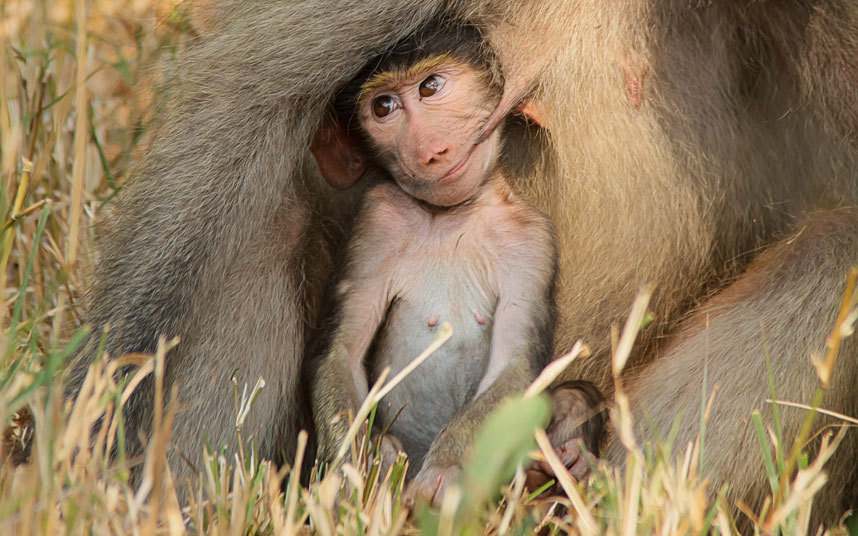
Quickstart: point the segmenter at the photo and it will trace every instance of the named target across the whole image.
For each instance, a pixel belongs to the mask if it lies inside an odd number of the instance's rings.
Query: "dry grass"
[[[7,0],[0,4],[0,218],[0,290],[4,343],[0,369],[0,420],[6,432],[0,447],[0,534],[112,533],[153,534],[194,532],[218,534],[388,534],[418,530],[443,534],[519,534],[537,530],[599,534],[735,532],[734,510],[723,497],[711,505],[706,498],[707,481],[698,475],[698,444],[647,448],[635,444],[620,380],[613,420],[628,450],[625,472],[599,465],[587,487],[575,483],[553,456],[543,432],[531,424],[545,418],[545,402],[537,394],[544,378],[524,398],[508,403],[486,424],[460,486],[447,495],[439,511],[420,507],[410,518],[402,500],[403,459],[385,476],[366,458],[362,445],[351,445],[354,462],[321,478],[315,468],[304,488],[298,472],[258,459],[251,448],[232,455],[218,450],[206,457],[205,472],[191,487],[189,507],[180,508],[165,462],[174,408],[161,402],[171,397],[160,389],[165,355],[171,344],[163,341],[156,356],[127,356],[95,362],[77,401],[62,400],[63,362],[81,338],[78,303],[88,270],[98,261],[93,224],[107,213],[126,179],[136,154],[146,145],[150,125],[157,112],[159,74],[193,31],[191,16],[174,2],[153,0],[71,2],[59,0]],[[790,479],[798,460],[811,420],[801,436],[772,446],[767,425],[754,416],[765,450],[759,454],[773,483],[771,499],[757,512],[741,507],[758,532],[804,533],[814,492],[826,482],[822,465],[836,447],[841,436],[826,439],[819,453]],[[158,388],[155,431],[144,459],[125,459],[123,425],[118,409],[140,380],[153,373]],[[523,487],[523,474],[515,467],[526,455],[546,458],[556,469],[564,496],[532,497]],[[838,342],[854,320],[854,297],[847,295],[826,356],[817,363],[821,393],[835,361]],[[645,291],[625,330],[616,336],[615,367],[617,377],[646,310]],[[130,464],[143,464],[145,477],[137,490],[128,482]],[[138,366],[131,375],[118,379],[114,372],[127,363]],[[238,414],[252,410],[252,395],[242,396]],[[295,466],[307,455],[305,436],[299,443]],[[105,424],[93,442],[88,431],[101,418]]]

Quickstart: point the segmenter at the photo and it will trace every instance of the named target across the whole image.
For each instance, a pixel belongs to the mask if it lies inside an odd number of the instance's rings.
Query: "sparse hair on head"
[[[503,79],[494,53],[477,27],[471,24],[437,21],[400,41],[383,54],[369,61],[359,73],[338,92],[334,102],[334,109],[341,121],[351,129],[357,129],[358,124],[354,119],[362,98],[370,91],[385,84],[391,77],[406,76],[410,73],[429,70],[442,64],[459,64],[467,65],[485,73],[487,85],[500,92],[503,86]]]

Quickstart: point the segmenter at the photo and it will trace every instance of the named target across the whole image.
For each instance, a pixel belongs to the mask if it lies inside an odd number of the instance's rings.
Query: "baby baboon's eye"
[[[372,109],[375,116],[380,118],[388,115],[394,111],[395,107],[395,102],[394,98],[388,95],[383,95],[374,99],[372,105]]]
[[[429,97],[435,94],[444,86],[445,80],[441,77],[437,75],[431,75],[421,82],[418,90],[421,97]]]

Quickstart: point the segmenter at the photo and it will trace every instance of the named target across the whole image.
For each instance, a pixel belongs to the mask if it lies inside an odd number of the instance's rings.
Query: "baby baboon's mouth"
[[[472,153],[473,149],[472,149],[451,169],[438,180],[439,183],[444,183],[451,182],[456,179],[459,171],[463,169],[469,160]]]
[[[460,161],[455,165],[438,180],[439,183],[444,183],[451,182],[456,179],[459,173],[468,163],[471,157],[477,148],[482,142],[479,142],[474,144]]]

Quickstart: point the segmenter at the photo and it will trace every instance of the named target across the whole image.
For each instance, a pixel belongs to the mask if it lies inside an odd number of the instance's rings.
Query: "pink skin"
[[[373,157],[396,180],[398,187],[383,182],[370,190],[357,224],[366,247],[353,247],[351,269],[340,284],[340,295],[347,296],[327,364],[352,372],[354,382],[343,386],[352,404],[359,405],[368,388],[362,360],[394,297],[413,296],[421,305],[436,298],[443,301],[429,304],[419,312],[419,322],[431,328],[439,322],[445,303],[435,289],[411,288],[424,279],[413,275],[424,269],[427,250],[436,255],[456,250],[457,274],[489,286],[469,299],[478,300],[495,294],[494,305],[483,303],[457,324],[460,334],[470,334],[470,344],[485,350],[478,334],[488,325],[492,326],[489,356],[473,398],[434,438],[420,436],[412,430],[401,430],[416,449],[425,449],[421,441],[431,441],[407,493],[436,502],[460,473],[464,454],[459,448],[467,439],[469,423],[478,422],[497,399],[525,388],[535,374],[530,359],[527,333],[546,320],[543,299],[552,277],[551,267],[554,249],[550,222],[522,204],[506,186],[497,163],[501,134],[497,127],[508,112],[520,113],[539,126],[545,121],[530,99],[519,102],[508,95],[495,98],[487,89],[485,74],[460,64],[445,64],[434,70],[397,76],[361,98],[358,120],[376,150],[369,155],[363,142],[352,137],[345,125],[325,123],[310,145],[324,179],[335,188],[348,188],[358,180]],[[423,374],[445,376],[449,367],[436,357],[435,367],[424,368]],[[564,445],[557,451],[569,466],[578,460],[573,449]],[[394,315],[388,330],[412,322],[411,317]],[[415,200],[451,209],[438,212],[425,212]],[[426,398],[426,390],[412,384],[410,394]],[[534,477],[548,480],[544,468],[535,468]],[[381,355],[383,364],[397,361],[396,355]]]
[[[426,305],[417,322],[430,326],[442,317],[433,311],[423,317],[424,312],[446,307],[446,296],[435,287],[425,288],[426,278],[414,275],[426,272],[427,258],[455,250],[456,276],[465,281],[486,281],[485,295],[496,296],[483,304],[471,304],[477,307],[490,306],[493,310],[474,314],[448,315],[464,342],[483,330],[481,323],[492,324],[490,345],[478,347],[487,353],[485,369],[478,381],[474,401],[486,394],[488,400],[500,400],[503,396],[525,389],[535,374],[528,361],[529,336],[537,322],[544,321],[544,296],[551,277],[552,240],[548,222],[537,214],[527,209],[509,192],[500,176],[489,176],[473,195],[471,203],[435,213],[421,210],[412,197],[393,184],[381,183],[370,190],[356,225],[363,242],[373,246],[353,248],[349,269],[340,284],[340,294],[349,296],[343,303],[340,323],[333,336],[332,359],[342,361],[344,370],[352,371],[354,383],[342,387],[351,391],[352,404],[357,408],[367,391],[367,377],[363,363],[373,337],[384,321],[393,298]],[[410,486],[407,495],[437,502],[461,471],[461,459],[434,459],[431,446]],[[456,349],[446,350],[442,348],[420,369],[421,380],[442,381],[446,370],[441,362],[460,359]],[[479,404],[470,404],[459,410],[464,422],[477,422],[486,410]],[[399,309],[387,315],[388,330],[416,322]],[[425,347],[421,341],[404,354],[414,355]],[[447,429],[443,429],[435,440],[443,441]],[[413,385],[408,388],[420,395],[419,387]],[[476,340],[468,348],[477,351]]]
[[[485,78],[472,68],[451,64],[429,72],[404,75],[361,98],[358,120],[375,147],[377,160],[400,186],[380,185],[371,190],[357,225],[364,224],[364,242],[375,245],[366,259],[356,254],[351,265],[356,273],[346,274],[340,289],[351,297],[344,302],[341,323],[334,338],[334,347],[353,374],[355,404],[366,394],[367,382],[362,362],[393,296],[434,296],[431,291],[410,287],[423,280],[412,275],[420,272],[426,250],[456,251],[462,274],[491,283],[488,294],[496,294],[490,350],[483,375],[478,382],[475,399],[486,393],[486,400],[501,399],[505,391],[515,392],[527,385],[534,374],[528,363],[527,334],[533,322],[542,321],[542,299],[549,280],[553,244],[547,222],[522,205],[506,187],[497,164],[501,134],[498,128],[481,142],[476,142],[496,104],[487,92]],[[407,494],[437,502],[461,471],[460,460],[437,459],[431,446]],[[347,164],[358,159],[329,160],[330,153],[349,152],[349,144],[333,144],[338,132],[320,140],[315,152],[321,170],[341,170],[333,177],[349,182],[356,175]],[[462,422],[478,421],[486,410],[478,403],[461,409]],[[417,207],[414,199],[453,209],[430,215]],[[420,320],[430,327],[437,325],[440,317],[433,312]],[[476,312],[469,321],[480,326],[487,324],[488,317]],[[393,316],[391,323],[408,323],[410,319]],[[436,440],[442,443],[446,433],[443,429]],[[420,95],[431,79],[433,88]],[[460,332],[467,333],[467,325],[459,324]],[[516,378],[496,382],[503,375]],[[368,248],[357,248],[357,252],[369,253]],[[414,253],[402,253],[410,246]]]
[[[362,99],[360,114],[361,123],[377,147],[395,147],[392,151],[380,150],[379,159],[397,180],[400,187],[414,197],[438,206],[452,206],[469,199],[489,174],[490,168],[495,164],[499,134],[494,134],[481,143],[476,143],[476,135],[490,115],[493,108],[485,103],[485,79],[472,69],[453,65],[446,66],[432,73],[420,73],[394,82]],[[373,112],[373,104],[379,97],[393,99],[393,108],[386,116],[380,117]],[[419,85],[432,76],[442,85],[432,96],[421,96]]]

